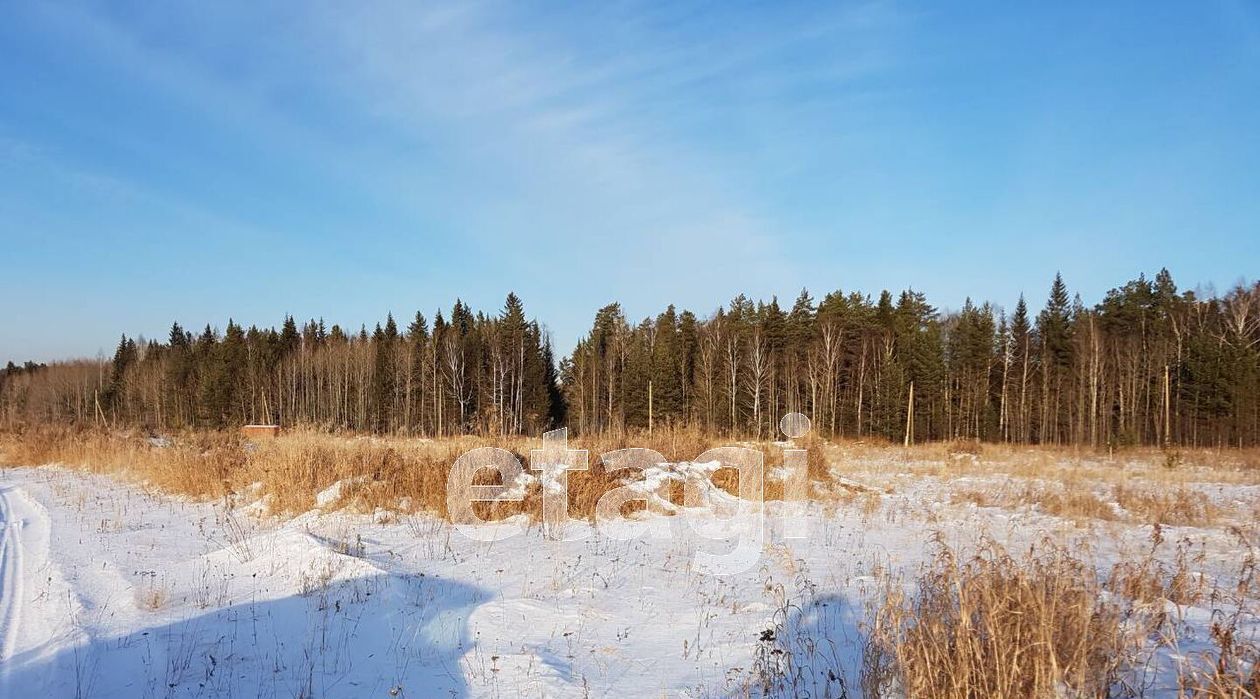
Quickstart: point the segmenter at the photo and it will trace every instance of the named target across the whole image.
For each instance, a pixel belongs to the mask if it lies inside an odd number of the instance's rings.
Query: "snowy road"
[[[15,495],[13,487],[0,488],[0,683],[7,683],[19,628],[21,612],[23,608],[23,583],[22,520],[14,518],[13,511],[10,501]]]
[[[47,510],[20,486],[0,485],[0,577],[0,697],[26,696],[18,668],[44,656],[55,647],[56,640],[72,641],[81,635],[68,629],[49,614],[64,615],[65,611],[77,608],[77,602],[59,573],[49,560],[51,524]],[[46,669],[56,669],[59,665],[49,664]]]

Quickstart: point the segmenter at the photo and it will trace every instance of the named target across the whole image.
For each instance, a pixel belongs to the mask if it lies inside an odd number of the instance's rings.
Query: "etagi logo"
[[[663,540],[687,535],[732,547],[726,554],[716,554],[697,548],[694,562],[698,570],[716,575],[736,574],[754,568],[761,558],[766,530],[764,453],[751,447],[726,446],[710,449],[685,464],[671,465],[659,452],[644,448],[626,448],[599,455],[606,472],[622,475],[623,484],[604,493],[597,502],[593,529],[568,517],[568,472],[588,469],[589,452],[568,448],[567,427],[543,434],[542,448],[530,451],[530,475],[512,452],[494,447],[480,447],[464,453],[453,463],[448,477],[447,502],[450,519],[459,532],[478,541],[500,541],[525,533],[525,524],[517,519],[488,522],[476,516],[474,503],[521,502],[527,486],[536,480],[541,485],[543,534],[553,541],[575,541],[595,534],[623,541],[638,539]],[[784,449],[782,520],[784,538],[803,539],[808,533],[805,511],[808,483],[806,449]],[[800,413],[789,413],[780,420],[780,431],[792,441],[805,436],[812,427],[809,418]],[[711,475],[721,468],[734,468],[738,474],[738,497],[732,497],[712,484]],[[684,492],[682,516],[668,517],[676,509],[669,500],[670,483],[682,480]],[[474,477],[483,470],[496,470],[501,479],[498,485],[474,485]],[[641,501],[649,516],[633,519],[622,516],[622,506]]]

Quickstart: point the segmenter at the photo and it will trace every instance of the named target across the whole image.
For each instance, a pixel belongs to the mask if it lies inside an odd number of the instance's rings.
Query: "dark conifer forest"
[[[955,439],[1092,446],[1160,445],[1251,446],[1260,440],[1260,284],[1237,286],[1220,296],[1178,290],[1166,271],[1116,287],[1094,306],[1085,306],[1057,275],[1043,303],[1019,300],[1008,309],[968,300],[957,312],[942,313],[918,292],[829,293],[818,299],[804,291],[789,305],[740,297],[705,315],[672,307],[633,323],[616,302],[603,307],[569,357],[555,357],[546,330],[512,293],[495,312],[475,312],[462,302],[430,319],[418,312],[401,326],[392,315],[369,331],[285,317],[279,329],[228,325],[191,330],[175,324],[163,341],[121,337],[112,359],[13,364],[0,371],[0,425],[14,430],[38,422],[150,429],[221,428],[252,422],[416,436],[531,434],[562,424],[583,433],[686,426],[729,437],[776,438],[779,417],[792,410],[811,416],[816,434],[826,437],[922,441]]]

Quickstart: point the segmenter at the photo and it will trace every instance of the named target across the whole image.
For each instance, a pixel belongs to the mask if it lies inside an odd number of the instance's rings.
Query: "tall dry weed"
[[[936,554],[920,575],[913,593],[893,584],[872,615],[863,664],[863,688],[869,696],[899,696],[939,699],[1010,698],[1062,696],[1065,687],[1072,696],[1103,697],[1125,670],[1135,644],[1131,632],[1126,630],[1124,608],[1100,594],[1103,586],[1092,568],[1070,554],[1067,549],[1048,540],[1019,558],[1011,555],[993,541],[985,539],[976,552],[964,558],[938,540]]]

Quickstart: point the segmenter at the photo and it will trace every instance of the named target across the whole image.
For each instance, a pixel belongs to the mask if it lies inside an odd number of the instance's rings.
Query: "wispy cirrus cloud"
[[[1161,5],[1151,18],[1120,7],[1049,6],[997,12],[888,1],[825,4],[649,2],[638,0],[569,7],[508,1],[343,3],[319,0],[293,7],[187,2],[125,4],[82,0],[14,6],[0,29],[0,130],[13,156],[0,172],[0,237],[64,239],[64,244],[14,246],[23,257],[9,262],[70,290],[82,282],[42,248],[104,250],[114,264],[93,280],[146,298],[142,279],[187,265],[221,272],[205,293],[172,295],[192,323],[232,315],[271,324],[282,311],[357,322],[447,303],[457,294],[479,307],[496,307],[510,288],[552,326],[562,350],[576,340],[599,305],[618,298],[636,318],[672,301],[703,312],[732,295],[916,285],[948,305],[968,295],[1009,299],[1057,270],[1101,285],[1175,253],[1192,270],[1215,270],[1219,264],[1176,245],[1189,220],[1238,249],[1254,182],[1255,133],[1245,116],[1254,111],[1255,10],[1230,0],[1199,12]],[[991,251],[1049,246],[1052,239],[1096,244],[1104,231],[1134,259],[1011,253],[1010,265],[988,266]],[[153,320],[127,310],[118,324],[154,333]],[[1174,59],[1160,50],[1174,29],[1187,48]]]
[[[471,214],[487,238],[513,259],[537,246],[565,264],[614,264],[632,277],[652,273],[656,284],[690,296],[758,284],[730,271],[755,267],[767,278],[791,277],[791,256],[775,248],[786,232],[771,222],[754,195],[758,181],[806,150],[795,139],[774,154],[781,132],[758,132],[770,122],[795,115],[802,131],[817,128],[816,116],[785,108],[792,95],[823,83],[834,91],[887,65],[879,35],[899,20],[886,4],[872,4],[821,16],[798,13],[760,35],[713,18],[711,33],[695,30],[706,25],[705,9],[669,10],[646,8],[598,11],[567,27],[532,27],[511,3],[474,3],[432,9],[401,2],[384,11],[325,4],[304,25],[300,45],[325,50],[326,78],[379,119],[455,162],[458,170],[485,183],[484,199]],[[782,70],[809,43],[830,43],[828,61]],[[609,296],[629,279],[621,278],[607,287]],[[746,155],[732,158],[732,146]]]
[[[112,81],[96,108],[58,115],[65,127],[100,145],[103,158],[50,150],[48,171],[113,182],[169,229],[191,235],[245,231],[283,247],[285,239],[337,252],[291,273],[296,288],[329,281],[342,289],[396,290],[435,304],[459,293],[482,305],[495,305],[509,288],[516,290],[553,323],[561,348],[574,341],[597,306],[624,297],[633,315],[673,302],[706,308],[737,292],[773,293],[779,280],[798,277],[797,256],[783,246],[790,236],[757,193],[807,154],[828,109],[799,98],[823,85],[832,100],[842,86],[875,73],[887,63],[883,35],[901,19],[886,3],[857,4],[834,10],[795,9],[770,17],[756,11],[682,4],[595,5],[576,13],[491,0],[459,3],[307,4],[294,16],[232,4],[115,5],[76,3],[28,8],[26,20],[60,43],[76,46],[92,81]],[[586,293],[575,303],[569,284],[581,284]],[[149,122],[131,122],[129,109]]]

